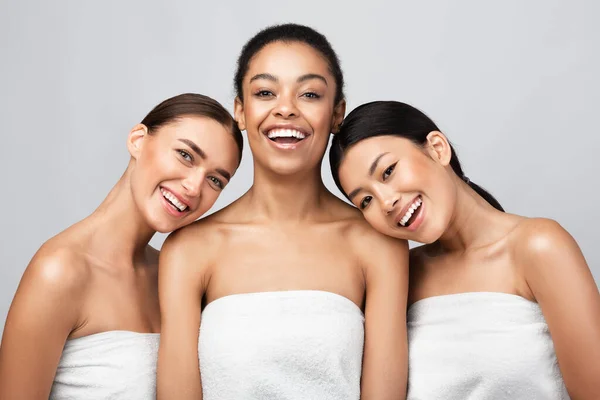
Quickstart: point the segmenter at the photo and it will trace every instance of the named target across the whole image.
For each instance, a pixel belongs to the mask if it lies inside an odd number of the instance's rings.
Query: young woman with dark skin
[[[406,394],[407,355],[405,314],[408,279],[408,244],[377,233],[364,220],[360,213],[325,189],[321,176],[321,164],[331,133],[336,131],[344,115],[343,79],[336,55],[324,37],[308,27],[290,24],[264,29],[248,42],[240,55],[236,80],[235,116],[241,130],[246,130],[254,161],[254,182],[248,192],[230,206],[169,236],[161,253],[159,285],[162,325],[158,367],[158,399],[346,399],[403,399]]]

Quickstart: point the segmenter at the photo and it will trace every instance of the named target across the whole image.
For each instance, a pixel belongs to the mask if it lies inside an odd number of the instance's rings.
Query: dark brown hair
[[[239,151],[238,160],[241,161],[243,148],[243,140],[241,132],[238,127],[236,122],[228,111],[218,102],[210,97],[199,94],[191,93],[187,93],[172,97],[162,102],[152,109],[140,123],[147,127],[150,135],[161,127],[186,116],[197,116],[209,118],[221,124],[230,131],[237,145]]]

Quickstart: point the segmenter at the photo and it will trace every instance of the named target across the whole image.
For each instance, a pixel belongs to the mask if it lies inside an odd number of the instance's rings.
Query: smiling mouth
[[[423,201],[421,197],[422,196],[418,196],[408,209],[402,218],[398,222],[398,226],[406,228],[410,226],[415,220],[421,208]]]
[[[176,196],[169,191],[163,188],[160,189],[160,190],[163,196],[167,201],[175,210],[179,212],[183,212],[187,211],[188,207],[188,206],[182,203],[178,200]]]
[[[270,140],[279,144],[295,144],[300,142],[308,136],[304,133],[293,129],[273,129],[268,132],[267,136]]]

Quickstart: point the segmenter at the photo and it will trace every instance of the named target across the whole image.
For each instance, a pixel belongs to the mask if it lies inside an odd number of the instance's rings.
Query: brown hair
[[[218,102],[210,97],[199,94],[191,93],[184,93],[170,98],[162,102],[152,109],[140,123],[147,127],[150,134],[154,133],[159,128],[186,116],[196,116],[207,117],[220,123],[230,131],[237,145],[239,151],[237,160],[241,161],[243,148],[243,138],[235,120],[227,110]]]

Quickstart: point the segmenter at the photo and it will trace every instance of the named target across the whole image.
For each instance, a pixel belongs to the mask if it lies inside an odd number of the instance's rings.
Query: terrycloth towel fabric
[[[255,400],[358,400],[360,396],[360,383],[364,336],[364,315],[357,305],[345,297],[325,291],[300,290],[293,291],[263,292],[231,295],[220,298],[207,305],[202,313],[198,350],[204,400],[232,399]]]
[[[130,332],[126,331],[109,331],[66,341],[57,370],[49,400],[156,400],[156,369],[159,341],[159,334]]]
[[[408,311],[409,363],[409,400],[497,400],[501,399],[520,400],[558,400],[569,399],[557,362],[552,339],[539,305],[519,296],[503,293],[475,292],[432,297],[415,302]]]

